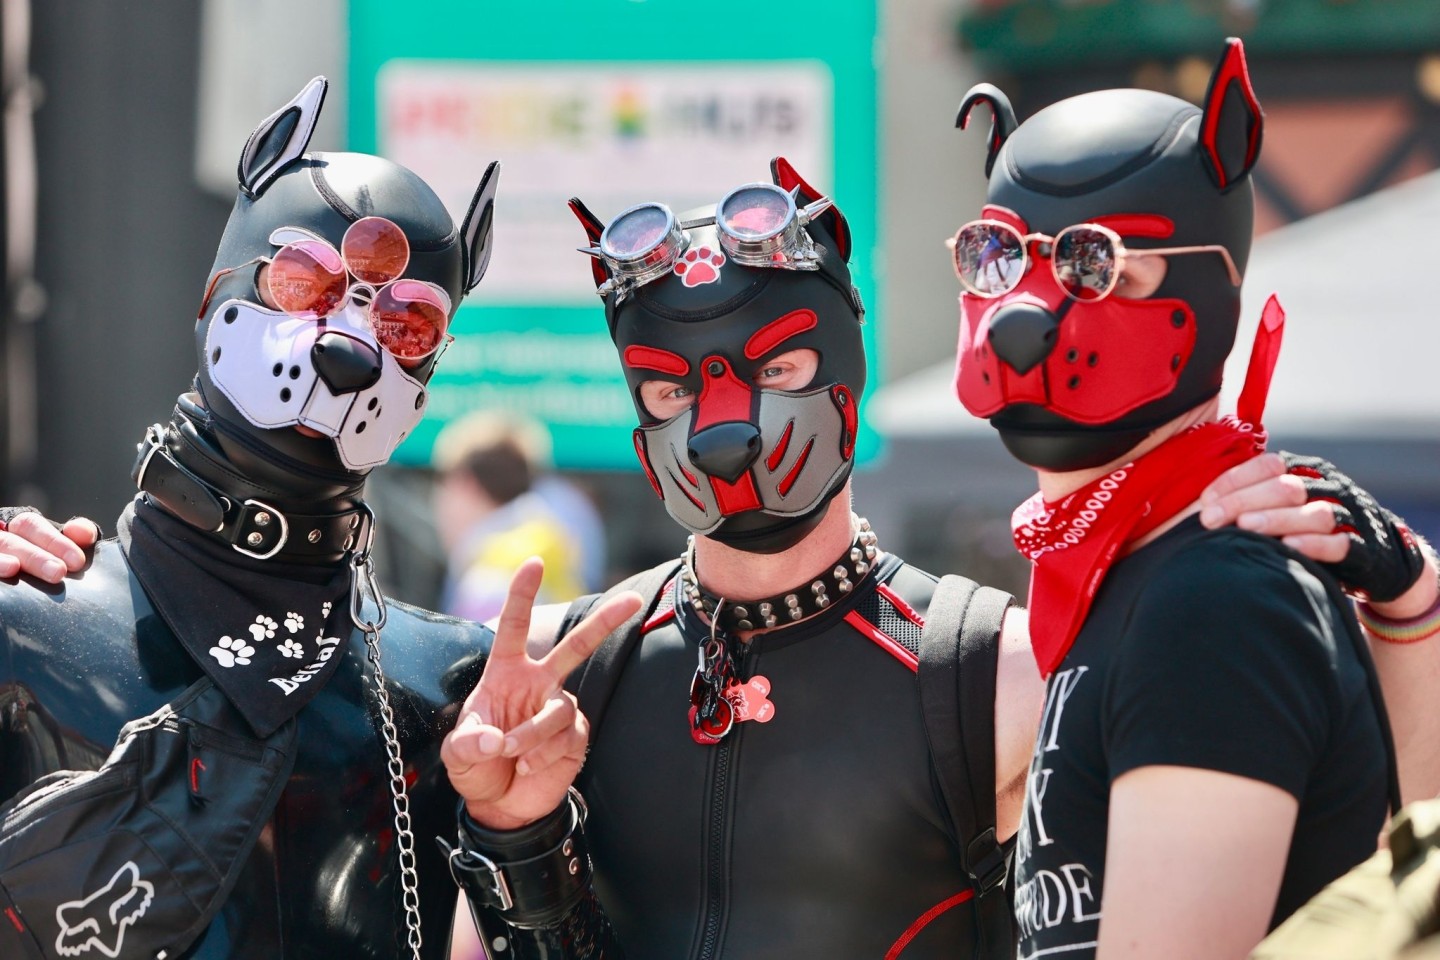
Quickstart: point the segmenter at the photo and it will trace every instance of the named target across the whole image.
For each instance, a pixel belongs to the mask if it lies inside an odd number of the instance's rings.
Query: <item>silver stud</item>
[[[307,540],[312,544],[318,543],[320,540],[322,535],[321,530],[317,528],[318,529],[312,529],[307,536]]]
[[[828,597],[824,595],[817,596],[816,603],[817,607],[821,609],[827,608],[831,601]]]
[[[861,561],[862,557],[862,553],[860,547],[852,547],[849,553],[849,557],[852,563],[857,563]]]
[[[342,545],[342,551],[349,551],[354,544],[354,536],[348,534]]]
[[[846,567],[842,565],[837,565],[832,572],[833,577],[838,580],[843,580],[849,572]]]
[[[747,618],[749,614],[747,610],[744,606],[736,606],[732,608],[734,616],[741,619]]]
[[[495,952],[500,953],[505,953],[508,949],[508,940],[504,937],[496,937],[492,942],[492,946]]]
[[[761,617],[769,619],[773,611],[773,606],[770,602],[766,601],[759,604],[759,613]]]
[[[561,848],[563,856],[570,856],[573,852],[573,839],[567,838],[563,843]]]
[[[838,588],[841,593],[847,593],[852,590],[853,586],[850,580],[846,579],[841,579],[837,585]]]
[[[262,511],[256,514],[254,518],[254,522],[257,527],[264,527],[269,525],[272,519],[269,513]]]
[[[867,544],[864,549],[866,560],[870,560],[873,561],[877,552],[876,546],[872,544]]]
[[[349,527],[352,531],[357,528],[360,522],[360,516],[358,513],[351,516],[349,523]]]
[[[264,537],[258,532],[252,532],[246,538],[247,544],[252,547],[257,547],[263,543]]]
[[[793,610],[794,609],[798,608],[799,602],[797,595],[792,593],[793,594],[787,594],[784,598],[786,605]]]
[[[822,581],[817,581],[811,584],[811,592],[817,596],[822,595],[826,592],[826,586]]]
[[[570,875],[574,876],[578,873],[580,866],[577,858],[571,859],[567,865],[567,869]]]
[[[803,613],[799,607],[791,607],[788,612],[791,620],[797,620],[802,619]]]
[[[765,627],[772,628],[777,625],[777,618],[772,615],[767,615],[764,620]]]
[[[753,623],[747,619],[741,619],[736,622],[737,629],[742,630],[749,630],[754,629]]]
[[[855,572],[857,576],[862,576],[866,574],[870,568],[868,564],[863,562],[857,562],[855,566]]]

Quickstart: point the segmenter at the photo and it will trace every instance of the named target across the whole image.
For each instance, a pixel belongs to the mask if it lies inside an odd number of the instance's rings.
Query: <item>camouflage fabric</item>
[[[1329,885],[1267,937],[1251,955],[1251,960],[1377,960],[1384,958],[1440,960],[1440,798],[1410,805],[1397,817],[1389,833],[1388,846]]]

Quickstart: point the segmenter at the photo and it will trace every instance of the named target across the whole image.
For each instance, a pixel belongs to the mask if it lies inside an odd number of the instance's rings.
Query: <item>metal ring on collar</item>
[[[231,542],[232,548],[244,555],[257,559],[269,559],[281,551],[288,541],[289,535],[289,527],[288,520],[282,512],[267,503],[253,499],[244,500],[240,521],[243,525],[247,517],[254,526],[266,526],[269,521],[262,522],[262,517],[272,517],[279,524],[279,535],[273,547],[265,551],[252,550],[238,542]],[[264,538],[257,530],[247,536],[257,539],[256,544],[263,542]]]

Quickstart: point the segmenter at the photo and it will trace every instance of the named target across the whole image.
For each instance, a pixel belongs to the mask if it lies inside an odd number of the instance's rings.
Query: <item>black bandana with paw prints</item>
[[[192,657],[245,718],[257,735],[265,738],[312,700],[338,667],[352,629],[349,613],[350,565],[316,567],[250,559],[168,514],[141,496],[126,508],[119,521],[119,540],[131,568],[160,616]]]

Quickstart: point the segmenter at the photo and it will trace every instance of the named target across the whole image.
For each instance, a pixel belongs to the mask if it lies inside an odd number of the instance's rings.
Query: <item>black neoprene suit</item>
[[[754,637],[738,671],[742,681],[761,674],[770,681],[775,714],[768,723],[742,722],[718,745],[698,745],[689,735],[687,695],[697,662],[697,645],[710,631],[688,607],[654,616],[608,705],[578,785],[590,804],[589,836],[598,892],[631,960],[824,957],[828,960],[878,960],[913,932],[902,960],[967,956],[975,940],[971,905],[961,900],[926,923],[925,916],[969,891],[931,766],[910,652],[914,650],[934,579],[887,556],[853,593],[812,619]]]

